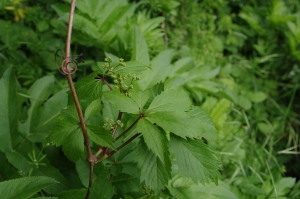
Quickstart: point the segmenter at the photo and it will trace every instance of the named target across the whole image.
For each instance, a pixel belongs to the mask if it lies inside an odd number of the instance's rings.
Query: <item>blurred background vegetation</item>
[[[86,6],[85,0],[78,0],[72,39],[72,55],[83,53],[85,62],[80,67],[74,78],[76,80],[97,69],[97,62],[103,61],[104,57],[110,54],[130,60],[134,38],[134,27],[138,27],[142,33],[148,46],[150,59],[165,49],[173,49],[171,57],[173,70],[168,75],[165,85],[172,88],[183,87],[189,91],[195,104],[199,105],[211,115],[219,132],[218,143],[209,143],[214,149],[222,163],[221,180],[229,186],[237,198],[300,198],[300,162],[299,158],[300,94],[299,90],[300,76],[300,2],[296,0],[218,0],[214,1],[204,0],[114,0],[88,1],[94,3]],[[1,0],[0,8],[0,77],[8,67],[14,67],[20,88],[20,96],[26,96],[27,91],[36,79],[49,75],[55,75],[55,87],[53,94],[68,86],[65,77],[58,72],[54,62],[54,55],[57,49],[64,49],[69,7],[68,0],[35,0]],[[27,117],[26,113],[29,106],[29,98],[22,97],[23,121]],[[188,191],[193,192],[191,186],[183,185]],[[3,174],[1,180],[10,179]]]

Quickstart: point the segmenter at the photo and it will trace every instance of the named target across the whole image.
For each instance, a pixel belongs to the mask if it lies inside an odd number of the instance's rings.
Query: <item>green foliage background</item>
[[[218,186],[212,183],[204,185],[187,176],[192,177],[199,172],[181,174],[179,166],[172,168],[171,177],[160,197],[165,198],[250,198],[300,198],[299,186],[300,165],[299,156],[299,124],[300,40],[300,3],[296,0],[243,1],[237,0],[198,1],[194,0],[168,0],[164,1],[152,0],[129,1],[125,0],[78,0],[75,15],[72,39],[72,55],[83,53],[85,62],[79,65],[78,70],[73,77],[78,82],[77,87],[79,97],[87,94],[79,87],[89,81],[87,75],[100,69],[104,59],[109,56],[117,60],[121,57],[128,61],[138,61],[152,68],[143,74],[137,86],[143,90],[163,81],[165,89],[184,89],[192,99],[193,105],[199,106],[209,114],[217,129],[218,140],[212,141],[206,137],[208,145],[213,149],[221,163]],[[0,101],[9,103],[0,105],[0,126],[10,127],[1,130],[0,145],[0,189],[4,190],[10,180],[14,179],[15,193],[23,189],[16,185],[32,182],[36,183],[24,188],[33,191],[28,191],[26,197],[47,198],[46,196],[84,198],[87,176],[83,174],[87,166],[84,160],[80,159],[75,163],[69,161],[61,149],[49,144],[46,139],[52,127],[51,122],[68,103],[67,82],[64,76],[58,72],[54,60],[54,55],[57,49],[64,49],[69,7],[69,1],[0,1],[0,74],[1,78],[0,91]],[[154,198],[153,192],[147,189],[155,185],[149,183],[141,189],[138,178],[129,181],[127,177],[135,171],[130,171],[114,179],[115,187],[115,197],[132,198]],[[107,189],[91,191],[92,196],[105,191],[110,195],[111,185],[106,183],[109,176],[99,171],[104,170],[99,166],[95,185],[105,185]],[[191,146],[181,141],[180,144],[170,146],[171,150],[177,154]],[[142,158],[148,154],[143,143],[152,138],[145,138],[138,145]],[[136,128],[147,129],[147,122],[142,122]],[[157,164],[163,159],[163,155],[157,152]],[[180,138],[171,135],[170,139],[176,144]],[[128,157],[119,155],[119,162],[125,162]],[[36,176],[46,176],[54,178],[37,178],[41,183],[37,182]],[[97,90],[92,96],[98,96]],[[105,99],[111,99],[108,94]]]

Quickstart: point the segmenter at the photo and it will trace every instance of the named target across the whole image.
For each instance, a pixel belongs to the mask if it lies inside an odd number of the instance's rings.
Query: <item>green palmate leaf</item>
[[[100,111],[102,107],[101,101],[100,99],[96,99],[98,100],[94,100],[91,104],[89,104],[85,111],[84,118],[86,120],[87,120],[92,117]]]
[[[77,129],[77,130],[71,133],[67,138],[64,143],[62,148],[67,157],[71,160],[75,162],[76,161],[83,155],[84,151],[84,140],[81,129]]]
[[[202,109],[198,107],[193,107],[193,109],[189,112],[188,113],[191,117],[197,120],[197,123],[199,123],[201,127],[200,126],[199,133],[200,131],[199,136],[201,136],[208,140],[208,141],[212,141],[217,139],[217,131],[213,121],[209,114],[207,113]]]
[[[181,90],[168,90],[163,92],[159,95],[154,98],[147,111],[147,113],[151,113],[169,111],[186,111],[190,108],[191,102],[188,95],[185,91]]]
[[[95,100],[101,98],[102,94],[102,91],[103,81],[95,78],[98,74],[97,73],[93,73],[87,77],[80,80],[75,84],[75,86],[79,100],[82,101],[84,100],[85,101],[88,103],[90,103]],[[70,103],[68,104],[73,103],[73,99],[68,102]]]
[[[115,69],[115,73],[122,75],[131,74],[139,75],[140,74],[144,71],[147,70],[149,70],[149,66],[148,66],[137,61],[128,61],[130,62],[126,62],[126,66],[124,67],[122,67],[120,66]]]
[[[137,150],[138,151],[137,158],[138,165],[141,170],[141,174],[140,181],[144,181],[146,186],[151,189],[156,193],[157,193],[164,188],[171,176],[171,163],[167,153],[166,155],[165,153],[165,163],[162,162],[153,152],[148,149],[144,142],[145,141],[140,141]]]
[[[145,64],[145,65],[149,66],[150,62],[149,54],[148,51],[148,47],[146,42],[138,26],[135,25],[133,28],[132,33],[132,39],[133,43],[132,45],[133,47],[131,60],[136,61],[138,61]]]
[[[99,145],[102,146],[109,147],[114,149],[115,148],[113,143],[114,139],[112,138],[111,133],[110,131],[106,130],[102,127],[98,126],[89,125],[87,126],[89,138],[94,142]]]
[[[68,158],[73,161],[75,161],[79,159],[83,153],[84,151],[84,146],[83,137],[80,126],[78,125],[80,124],[79,120],[75,106],[69,106],[69,107],[61,112],[59,116],[56,120],[50,135],[49,136],[49,140],[53,142],[56,146],[63,146],[63,150]]]
[[[15,78],[14,73],[12,68],[8,68],[10,69],[7,69],[0,81],[0,88],[1,92],[0,97],[0,125],[1,129],[0,136],[1,143],[0,146],[0,151],[4,152],[13,150],[12,149],[12,141],[14,140],[18,133],[18,126],[15,124],[18,124],[18,120],[20,112],[20,104],[18,100],[16,92],[17,88],[17,82]]]
[[[146,103],[147,103],[151,96],[151,92],[150,90],[146,90],[144,91],[134,91],[130,92],[132,93],[131,99],[133,99],[137,104],[141,111]]]
[[[58,183],[58,182],[51,178],[41,176],[37,177],[27,177],[1,182],[0,183],[0,187],[1,199],[25,199],[29,198],[42,189],[48,186],[53,184]]]
[[[115,108],[123,112],[137,114],[141,111],[140,110],[138,104],[132,99],[117,91],[108,91],[104,93],[103,94],[104,98]]]
[[[144,90],[148,88],[150,88],[156,84],[165,80],[169,73],[171,60],[174,55],[174,50],[166,50],[164,51],[163,51],[154,58],[151,63],[151,69],[147,71],[146,71],[140,76],[140,80],[138,82],[139,85],[142,90]]]
[[[19,130],[25,135],[27,135],[31,132],[35,131],[37,126],[40,114],[40,110],[41,106],[45,100],[49,97],[52,91],[52,88],[54,84],[54,77],[52,76],[47,76],[38,80],[32,85],[28,91],[28,95],[30,96],[30,101],[31,105],[29,110],[28,111],[28,116],[27,121],[19,126]]]
[[[109,180],[109,175],[108,173],[104,174],[102,172],[102,174],[97,177],[97,178],[93,183],[93,185],[90,191],[90,199],[111,199],[113,195],[114,191],[114,189],[110,181]]]
[[[160,126],[166,131],[170,131],[175,134],[184,138],[189,137],[191,138],[201,136],[201,130],[200,132],[201,127],[196,118],[193,118],[186,113],[184,112],[158,112],[153,114],[149,115],[149,118],[154,122]]]
[[[212,181],[217,184],[218,182],[217,176],[219,175],[218,169],[219,169],[218,161],[213,153],[206,144],[204,144],[202,140],[198,139],[194,140],[189,139],[185,140],[177,136],[171,135],[170,144],[170,148],[172,153],[174,154],[180,170],[183,176],[191,178],[195,183],[199,182],[203,184],[205,183],[209,183]]]
[[[137,127],[138,131],[142,133],[144,138],[145,143],[147,144],[148,148],[152,150],[156,156],[158,156],[160,160],[164,163],[165,163],[165,154],[168,153],[168,146],[167,148],[168,141],[165,135],[156,127],[150,122],[147,119],[143,118],[141,119],[140,119],[137,125]]]

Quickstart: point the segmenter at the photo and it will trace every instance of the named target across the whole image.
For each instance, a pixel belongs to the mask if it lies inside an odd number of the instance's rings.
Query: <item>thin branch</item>
[[[111,91],[112,91],[112,87],[110,85],[106,80],[105,78],[100,79],[106,84]]]
[[[140,135],[142,133],[138,133],[136,134],[129,139],[120,146],[116,149],[118,150],[113,151],[108,154],[108,157],[110,157],[118,151],[124,147]]]
[[[112,133],[112,137],[114,137],[117,131],[119,125],[117,123],[116,126]],[[117,120],[121,120],[122,116],[122,112],[120,110],[118,116]]]
[[[80,122],[81,127],[84,139],[84,142],[87,150],[88,156],[87,160],[90,164],[90,170],[89,185],[87,193],[85,197],[85,199],[89,199],[90,189],[91,185],[92,187],[93,169],[94,164],[97,160],[97,159],[92,153],[91,148],[89,143],[87,131],[83,115],[77,95],[71,75],[72,71],[72,68],[70,67],[70,63],[71,62],[67,61],[70,57],[70,47],[71,41],[72,27],[76,2],[76,0],[72,0],[70,8],[70,12],[68,26],[66,41],[65,59],[63,62],[63,68],[67,70],[63,71],[65,72],[74,101],[77,111]]]
[[[130,127],[129,127],[114,140],[118,140],[119,139],[127,133],[139,120],[139,119],[143,118],[141,116],[135,120],[134,123],[132,123]]]

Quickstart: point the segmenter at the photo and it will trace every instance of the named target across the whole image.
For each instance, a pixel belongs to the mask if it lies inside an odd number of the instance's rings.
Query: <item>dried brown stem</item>
[[[97,160],[97,159],[92,153],[88,138],[88,136],[86,126],[81,108],[77,95],[71,75],[72,70],[69,65],[68,62],[64,61],[63,64],[64,64],[63,68],[66,69],[66,74],[68,81],[70,89],[71,90],[74,101],[77,111],[80,122],[81,127],[84,139],[84,141],[88,155],[87,161],[90,163],[90,173],[89,186],[85,199],[88,199],[90,191],[89,190],[92,185],[93,168],[94,164]],[[70,47],[71,41],[72,27],[73,21],[76,2],[76,0],[72,0],[70,8],[70,12],[68,26],[66,41],[65,59],[69,59],[70,57]]]

